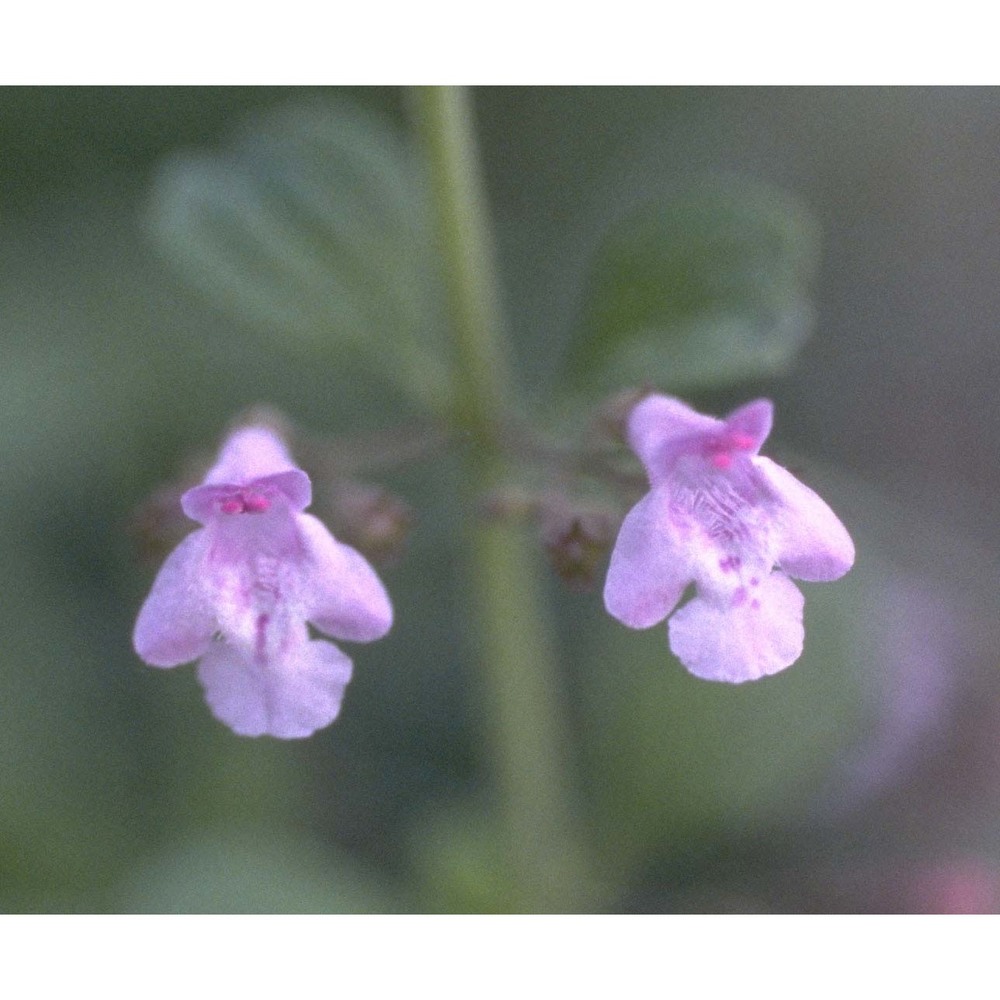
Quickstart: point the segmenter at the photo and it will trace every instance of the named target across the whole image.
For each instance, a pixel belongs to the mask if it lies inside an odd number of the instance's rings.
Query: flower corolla
[[[197,675],[213,715],[239,735],[306,738],[335,719],[352,672],[352,660],[331,642],[310,638],[307,622],[324,634],[342,640],[365,642],[383,637],[392,625],[392,605],[375,571],[356,550],[335,540],[318,518],[303,512],[311,502],[311,479],[294,464],[281,439],[267,427],[241,427],[229,437],[202,484],[187,491],[180,500],[185,515],[203,526],[189,534],[165,561],[137,618],[133,639],[137,654],[151,666],[170,667],[198,659]]]
[[[678,399],[652,394],[634,406],[627,420],[627,440],[646,468],[651,490],[625,517],[612,554],[603,597],[608,612],[630,628],[647,629],[671,615],[689,584],[695,583],[696,595],[669,619],[669,638],[672,651],[692,674],[707,679],[737,683],[776,673],[796,661],[803,650],[803,594],[789,578],[824,582],[842,577],[854,563],[854,546],[846,529],[824,501],[781,466],[757,453],[772,428],[773,405],[763,398],[740,407],[723,420],[699,414]]]

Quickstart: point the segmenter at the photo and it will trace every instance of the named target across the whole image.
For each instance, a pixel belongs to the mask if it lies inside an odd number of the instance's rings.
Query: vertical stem
[[[492,732],[509,856],[519,898],[519,909],[524,912],[571,912],[587,907],[588,893],[582,853],[567,793],[565,750],[567,742],[560,715],[555,657],[543,612],[544,601],[536,556],[519,525],[490,522],[476,525],[472,542],[475,573],[475,599],[483,652],[482,665],[492,700]]]
[[[508,856],[521,910],[528,912],[572,911],[586,906],[584,867],[569,800],[565,768],[565,740],[558,703],[558,673],[538,570],[538,560],[522,528],[506,522],[478,520],[470,528],[472,599],[480,643],[481,664],[490,703],[493,742]],[[417,119],[430,167],[433,201],[455,341],[457,419],[473,438],[465,470],[469,494],[477,499],[504,479],[508,461],[500,448],[503,415],[516,407],[507,345],[500,313],[494,264],[476,158],[470,101],[466,91],[431,87],[416,91]]]
[[[457,361],[459,421],[485,443],[493,443],[505,405],[510,402],[512,377],[500,309],[493,251],[486,222],[485,201],[477,164],[471,104],[467,92],[457,88],[425,87],[415,90],[417,116],[428,161],[431,186]]]

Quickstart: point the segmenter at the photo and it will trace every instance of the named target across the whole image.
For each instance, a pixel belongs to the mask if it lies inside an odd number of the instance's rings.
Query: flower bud
[[[636,405],[653,392],[652,388],[633,388],[618,391],[604,400],[596,412],[595,429],[601,435],[620,443],[627,443],[628,439],[627,429],[629,416]]]
[[[407,540],[413,519],[411,509],[401,498],[381,488],[351,480],[336,482],[331,491],[331,518],[337,529],[338,537],[358,549],[373,561],[384,565],[398,559]]]
[[[541,514],[541,537],[553,569],[570,588],[577,591],[587,591],[593,588],[598,570],[605,558],[613,537],[613,518],[605,512],[574,510],[567,505],[543,507]]]
[[[159,489],[138,505],[131,517],[128,527],[136,555],[141,563],[150,567],[158,566],[163,560],[191,530],[191,523],[181,510],[180,498],[188,486],[174,483]]]

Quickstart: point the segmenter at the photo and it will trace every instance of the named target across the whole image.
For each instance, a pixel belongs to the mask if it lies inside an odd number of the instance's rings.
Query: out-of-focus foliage
[[[872,630],[856,628],[865,604],[859,593],[873,582],[862,570],[838,594],[816,587],[809,589],[806,617],[807,640],[805,652],[783,684],[732,685],[700,683],[680,668],[667,649],[665,625],[637,635],[597,623],[594,632],[595,651],[585,679],[592,743],[592,789],[603,841],[615,863],[632,863],[656,849],[693,837],[716,836],[726,830],[753,831],[774,820],[795,819],[817,786],[858,738],[859,720],[865,716],[869,695],[861,676],[872,659],[867,647],[873,643]],[[614,670],[594,668],[597,663],[618,665]]]
[[[362,870],[349,859],[342,859],[327,845],[278,828],[263,827],[242,829],[237,827],[203,833],[189,840],[171,845],[170,849],[138,868],[124,891],[121,905],[123,912],[202,913],[345,913],[399,912],[406,908],[404,901],[387,895],[378,878]]]
[[[608,909],[925,909],[996,905],[994,873],[1000,868],[1000,705],[993,606],[998,480],[982,444],[995,436],[996,229],[983,205],[995,205],[995,95],[980,91],[479,90],[481,145],[521,378],[542,404],[640,380],[699,392],[698,408],[720,412],[755,394],[776,399],[775,455],[828,497],[858,541],[859,565],[843,582],[809,590],[805,657],[783,675],[734,689],[692,680],[670,656],[663,629],[630,633],[605,616],[597,593],[569,593],[551,578],[552,628],[560,643],[581,836],[594,846],[594,877]],[[158,487],[210,454],[226,424],[245,406],[268,401],[318,440],[412,424],[414,409],[438,412],[448,369],[420,176],[397,91],[57,90],[0,91],[0,346],[0,493],[4,637],[0,657],[0,910],[21,911],[506,909],[511,898],[492,826],[496,793],[479,688],[470,667],[465,582],[459,570],[466,505],[447,454],[384,475],[415,515],[410,545],[384,574],[398,613],[394,631],[380,644],[352,649],[356,670],[338,722],[306,743],[239,740],[210,717],[191,669],[149,670],[131,652],[130,628],[152,574],[129,538],[135,510]],[[816,336],[801,342],[816,245],[800,203],[820,221],[825,247],[816,282]],[[700,177],[737,176],[721,190]],[[318,506],[330,487],[315,474]],[[780,453],[794,445],[803,468]]]
[[[605,237],[587,282],[583,331],[569,352],[567,377],[577,384],[610,392],[624,385],[647,383],[676,392],[771,374],[789,366],[812,324],[811,284],[817,261],[816,225],[803,207],[781,192],[748,183],[702,182],[665,200],[649,204],[617,223]]]
[[[437,296],[428,211],[418,161],[399,130],[347,103],[316,100],[278,110],[243,127],[219,153],[179,152],[165,164],[154,187],[150,215],[154,238],[193,282],[214,301],[306,357],[327,357],[338,364],[353,353],[389,382],[396,383],[432,412],[446,411],[451,385]]]

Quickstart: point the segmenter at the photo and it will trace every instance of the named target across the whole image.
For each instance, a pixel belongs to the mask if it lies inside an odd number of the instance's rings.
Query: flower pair
[[[133,631],[135,649],[147,663],[165,668],[198,659],[198,676],[213,714],[237,733],[246,736],[305,737],[335,720],[352,670],[351,660],[335,644],[310,637],[309,626],[336,639],[365,642],[385,636],[393,620],[391,603],[376,573],[356,550],[335,540],[319,520],[303,511],[311,502],[311,480],[294,464],[280,439],[265,427],[247,427],[232,433],[203,483],[181,496],[183,513],[203,526],[187,536],[163,564]],[[631,628],[648,628],[671,615],[689,584],[695,583],[698,594],[669,619],[670,648],[693,674],[708,679],[740,683],[782,670],[797,659],[803,647],[802,594],[789,578],[832,581],[850,569],[855,553],[848,533],[827,505],[786,470],[757,453],[772,427],[772,404],[765,399],[749,403],[722,420],[700,415],[677,399],[652,394],[633,408],[627,422],[627,440],[646,467],[652,489],[624,519],[610,562],[604,595],[607,611]]]

